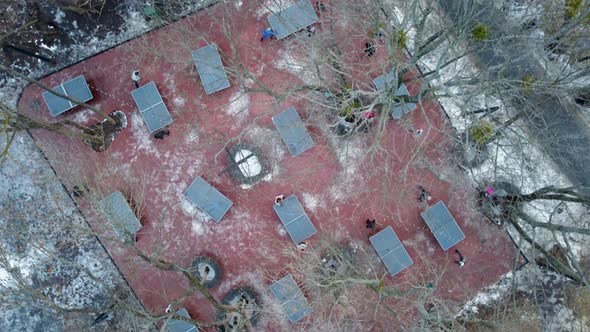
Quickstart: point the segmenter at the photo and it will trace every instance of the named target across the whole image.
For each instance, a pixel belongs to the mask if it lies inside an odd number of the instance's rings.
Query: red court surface
[[[364,38],[344,38],[346,20],[334,20],[338,13],[325,14],[315,36],[261,42],[259,33],[265,26],[267,12],[257,1],[240,6],[218,5],[119,46],[45,78],[43,82],[51,86],[81,74],[85,75],[95,97],[90,103],[108,112],[119,109],[127,113],[128,125],[105,153],[94,152],[79,140],[44,131],[32,131],[33,135],[67,188],[87,182],[97,196],[117,190],[124,192],[140,211],[143,228],[138,235],[138,248],[149,254],[186,266],[197,256],[205,254],[217,258],[223,270],[222,283],[211,291],[219,299],[236,285],[248,285],[262,294],[263,311],[257,329],[278,330],[306,329],[324,319],[318,292],[305,291],[316,312],[294,327],[270,309],[272,301],[267,288],[273,280],[292,271],[300,283],[303,276],[289,269],[295,247],[272,209],[275,194],[297,195],[319,232],[308,241],[311,249],[322,246],[319,241],[368,243],[367,218],[377,218],[379,228],[392,225],[414,261],[414,265],[394,277],[386,276],[385,283],[408,289],[416,282],[436,280],[436,296],[453,304],[462,302],[509,270],[513,261],[514,247],[503,230],[490,225],[474,210],[476,195],[465,176],[454,166],[448,153],[452,131],[449,123],[436,102],[427,102],[400,122],[391,121],[386,114],[373,127],[370,133],[349,139],[338,138],[326,127],[328,110],[314,100],[309,91],[299,88],[312,79],[299,67],[287,68],[287,64],[298,64],[308,57],[303,43],[319,42],[328,37],[328,25],[334,24],[334,37],[344,51],[351,75],[348,79],[354,88],[370,91],[370,80],[385,72],[384,49],[369,59],[363,53]],[[116,240],[103,219],[92,212],[92,197],[77,201],[142,303],[155,314],[161,314],[167,305],[184,294],[188,286],[180,273],[161,271],[147,264]],[[467,238],[456,246],[467,258],[467,265],[460,270],[454,263],[454,247],[445,254],[420,218],[422,208],[417,200],[419,184],[428,188],[433,196],[431,204],[443,199],[462,228]],[[135,69],[141,69],[143,84],[155,81],[174,120],[169,137],[159,141],[150,136],[130,94],[134,87],[129,74]],[[242,188],[224,169],[229,165],[224,148],[241,142],[255,145],[263,151],[271,167],[268,178],[250,188]],[[189,53],[208,42],[216,42],[230,76],[231,88],[206,96]],[[316,146],[297,157],[290,156],[270,118],[289,106],[295,106],[306,122]],[[183,193],[196,176],[201,176],[234,202],[222,222],[216,223],[183,198]],[[47,121],[50,117],[39,88],[29,85],[20,98],[19,110]],[[213,319],[213,309],[201,295],[193,294],[183,304],[194,319]],[[94,114],[78,107],[56,118],[89,125],[99,120]],[[393,323],[390,318],[373,322],[372,330],[384,330]],[[406,129],[409,123],[426,131],[417,138]],[[402,314],[395,324],[411,324],[414,314]],[[374,267],[380,276],[386,275],[384,265],[377,261]],[[411,95],[418,93],[419,81],[409,84]],[[374,293],[366,302],[376,303],[379,297]],[[391,315],[383,308],[375,317]],[[395,299],[382,299],[383,303],[401,303]],[[362,311],[345,315],[364,315]]]

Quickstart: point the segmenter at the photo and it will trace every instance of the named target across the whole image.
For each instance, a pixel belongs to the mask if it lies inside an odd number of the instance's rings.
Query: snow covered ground
[[[572,186],[569,181],[551,160],[535,143],[534,139],[530,137],[526,130],[516,123],[503,132],[504,136],[492,144],[491,157],[482,165],[468,170],[475,183],[484,183],[491,180],[508,180],[519,186],[524,193],[529,193],[540,188],[551,185],[558,187]],[[458,132],[463,132],[481,118],[476,116],[469,117],[464,115],[464,111],[499,106],[499,110],[494,113],[497,115],[504,114],[500,121],[507,120],[506,114],[512,115],[514,111],[502,102],[501,97],[487,92],[478,94],[476,85],[472,90],[463,86],[453,86],[444,88],[450,96],[438,99],[450,119],[452,124]],[[465,76],[466,72],[476,76],[478,72],[477,65],[470,57],[465,57],[452,65],[440,70],[440,78],[433,81],[431,85],[440,86],[460,76]],[[447,60],[460,53],[461,49],[447,48],[449,42],[445,42],[442,46],[421,61],[418,66],[425,72],[437,68],[438,60],[446,56]],[[536,217],[540,221],[548,222],[554,203],[549,202],[527,204],[525,211]],[[586,212],[585,208],[580,208],[578,204],[566,204],[577,218],[582,217]],[[536,240],[547,244],[555,242],[553,236],[549,231],[548,234],[537,234]],[[442,54],[447,51],[456,52],[449,55]]]
[[[67,264],[51,263],[54,258],[48,253],[78,251],[80,256],[72,255],[74,262],[87,269],[71,272],[72,280],[65,281],[63,293],[56,300],[61,304],[74,307],[88,304],[82,295],[97,299],[95,304],[105,301],[104,290],[123,284],[115,266],[100,255],[107,255],[94,237],[88,237],[88,229],[70,198],[29,136],[20,133],[11,149],[10,157],[0,168],[0,205],[9,215],[0,214],[0,226],[4,228],[18,216],[33,216],[30,226],[39,231],[56,220],[67,219],[69,225],[76,225],[72,231],[81,234],[79,243],[60,244],[55,238],[62,237],[58,227],[54,227],[56,232],[39,232],[37,241],[27,241],[23,244],[15,242],[7,256],[9,263],[19,267],[25,280],[39,283],[38,274],[49,275],[57,269],[68,269]],[[523,146],[512,144],[514,138],[506,137],[499,140],[493,158],[480,167],[471,170],[474,180],[479,182],[517,173],[520,186],[526,193],[548,184],[564,186],[569,182],[562,176],[551,161],[538,149],[532,145]],[[147,31],[149,26],[141,14],[131,10],[126,20],[127,30],[109,36],[103,40],[92,40],[92,47],[82,44],[72,50],[56,50],[62,54],[71,53],[70,64]],[[485,95],[471,100],[461,100],[461,91],[450,89],[455,96],[440,100],[458,131],[462,131],[471,124],[470,119],[460,115],[464,105],[481,108],[495,105],[499,99],[492,95]],[[15,320],[31,323],[22,330],[31,330],[37,324],[44,324],[44,331],[61,330],[65,323],[48,319],[54,314],[39,309],[29,314],[33,319],[22,319],[23,309],[16,306],[3,312],[4,324],[0,322],[0,330],[13,329]],[[15,78],[0,82],[0,99],[9,105],[15,106],[17,98],[25,83]],[[531,265],[499,282],[495,290],[509,288],[501,286],[515,277],[534,283],[544,278],[535,267]],[[530,204],[525,211],[541,220],[547,220],[554,207],[546,204]],[[476,66],[467,59],[443,71],[442,81],[464,70],[477,71]],[[9,288],[16,282],[6,270],[0,269],[0,287]],[[545,243],[552,243],[556,240],[551,233],[538,230],[536,240]],[[248,100],[237,95],[239,107],[229,110],[238,114],[247,108]],[[319,206],[314,196],[304,195],[305,203],[313,209]],[[33,77],[39,77],[57,69],[44,67],[32,73]],[[568,211],[582,219],[584,212],[568,204]],[[288,64],[292,67],[294,61],[285,54],[277,66]],[[572,241],[576,254],[581,252],[583,242],[577,239]],[[267,1],[269,10],[276,10],[280,1]],[[257,168],[253,159],[244,165],[248,167],[247,173]],[[486,290],[478,298],[489,300],[494,294]],[[437,64],[427,61],[420,64],[423,69],[432,68]],[[508,135],[522,136],[527,134],[517,128]],[[195,223],[195,233],[204,232],[199,223]],[[92,277],[102,280],[102,284],[91,282]],[[120,318],[109,318],[115,325]],[[119,327],[128,330],[134,329],[128,325]],[[182,105],[184,101],[178,100],[175,104]],[[130,319],[127,324],[137,324]],[[61,13],[54,19],[62,19]],[[354,153],[355,145],[349,147]],[[564,311],[563,315],[572,315]],[[44,241],[43,236],[50,237]],[[257,14],[265,15],[266,11]]]
[[[517,122],[503,132],[504,135],[493,143],[489,159],[482,165],[467,170],[475,183],[485,183],[491,181],[509,181],[520,187],[523,193],[530,193],[545,186],[566,187],[571,186],[570,182],[547,155],[537,146],[524,128]],[[450,96],[438,99],[458,132],[463,132],[478,120],[479,116],[464,116],[465,110],[474,110],[497,106],[501,107],[494,116],[504,115],[498,120],[505,121],[515,111],[501,101],[501,97],[487,91],[480,93],[475,86],[472,90],[461,86],[444,86],[443,91]],[[474,312],[477,305],[484,305],[501,297],[501,295],[512,290],[511,286],[516,284],[521,290],[545,289],[553,280],[562,287],[565,283],[564,277],[540,270],[533,262],[521,270],[508,274],[496,284],[484,290],[465,306],[463,312]],[[590,218],[590,213],[587,208],[577,203],[568,203],[553,201],[535,201],[524,205],[524,212],[540,222],[550,222],[577,227],[588,227],[587,222]],[[584,327],[574,318],[571,310],[564,305],[562,299],[546,300],[540,308],[547,330],[579,330]],[[558,232],[553,232],[540,228],[533,230],[530,226],[522,225],[537,242],[549,249],[556,243],[570,248],[576,260],[587,254],[586,237],[576,234],[568,234],[567,240]],[[466,57],[440,71],[440,77],[430,83],[434,86],[442,86],[455,79],[478,74],[478,66],[472,58]],[[451,46],[447,40],[442,46],[424,58],[417,64],[424,73],[437,68],[440,64],[460,54],[467,48],[460,42]],[[508,230],[525,254],[532,260],[537,254],[509,225]],[[539,8],[532,6],[511,15],[532,17]],[[434,25],[441,27],[443,17],[437,16],[433,10]],[[403,10],[395,10],[398,22],[404,24]],[[559,204],[565,212],[558,214],[554,213]],[[556,72],[563,71],[563,66],[552,70]],[[559,291],[549,293],[559,297]],[[407,34],[412,39],[413,33]],[[409,45],[414,45],[410,39]],[[432,31],[438,29],[433,26]]]
[[[125,310],[110,310],[114,293],[126,298],[125,302],[136,307],[141,306],[99,241],[92,233],[73,201],[58,180],[50,165],[29,135],[24,132],[17,135],[10,148],[7,158],[0,166],[0,231],[3,239],[0,245],[0,290],[1,300],[0,331],[34,331],[93,330],[116,331],[148,330],[152,328],[151,322],[140,319]],[[54,57],[61,60],[57,66],[38,63],[33,67],[20,64],[14,68],[32,77],[39,78],[142,34],[153,28],[140,11],[132,7],[121,7],[125,16],[122,30],[110,32],[103,39],[77,31],[69,36],[74,40],[70,48],[41,46],[54,52]],[[12,77],[0,78],[0,99],[6,106],[15,107],[19,96],[26,84],[24,80]],[[45,301],[51,301],[64,308],[96,308],[98,312],[86,313],[67,313],[50,310]],[[58,24],[67,22],[66,13],[56,8],[54,22]],[[185,15],[212,1],[196,2],[178,15]],[[100,313],[107,313],[106,319],[91,326]],[[0,148],[4,148],[7,136],[0,136]],[[30,289],[23,294],[13,293],[18,289]],[[85,115],[83,110],[78,116]]]
[[[131,330],[144,323],[124,311],[110,311],[106,309],[112,305],[110,294],[116,291],[125,293],[132,303],[138,304],[119,272],[85,222],[73,201],[64,190],[47,161],[26,133],[20,133],[11,145],[9,156],[0,169],[0,232],[3,238],[0,254],[0,289],[2,293],[32,288],[40,293],[35,296],[33,290],[15,297],[9,296],[3,299],[0,326],[0,331],[30,331],[34,330],[57,331],[80,328],[88,328],[99,313],[87,314],[66,314],[57,319],[60,315],[50,309],[44,300],[51,301],[65,309],[91,308],[102,309],[110,315],[97,328],[102,328]]]

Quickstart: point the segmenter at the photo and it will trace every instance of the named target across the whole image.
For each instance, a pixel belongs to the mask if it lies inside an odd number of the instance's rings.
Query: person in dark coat
[[[366,42],[364,51],[366,55],[370,57],[370,56],[374,55],[375,51],[375,47],[370,42]]]
[[[163,140],[165,136],[169,136],[170,135],[170,131],[168,130],[161,130],[154,134],[154,138]]]
[[[460,268],[464,266],[466,261],[464,256],[460,253],[460,251],[456,249],[455,252],[458,254],[459,258],[459,259],[454,262],[460,267]]]

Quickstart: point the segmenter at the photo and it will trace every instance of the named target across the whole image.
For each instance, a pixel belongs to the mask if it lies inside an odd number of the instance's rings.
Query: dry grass
[[[570,286],[565,289],[565,301],[566,306],[572,310],[577,318],[584,322],[587,327],[590,327],[590,288],[586,287],[582,287]]]
[[[536,304],[524,293],[517,292],[514,296],[507,296],[502,300],[490,306],[480,307],[479,312],[475,317],[471,317],[467,320],[463,324],[466,331],[475,332],[518,332],[522,331],[533,332],[542,331],[542,327]]]

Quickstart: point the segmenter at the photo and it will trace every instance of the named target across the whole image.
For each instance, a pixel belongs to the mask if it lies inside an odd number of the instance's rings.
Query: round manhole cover
[[[230,167],[230,172],[235,179],[242,184],[247,185],[254,185],[266,177],[269,172],[268,162],[262,151],[258,148],[252,145],[244,143],[240,143],[232,147],[229,152],[232,165]]]
[[[242,176],[250,178],[257,176],[262,172],[262,167],[258,158],[251,150],[241,149],[234,155],[234,161],[238,167],[238,170],[241,172]]]

